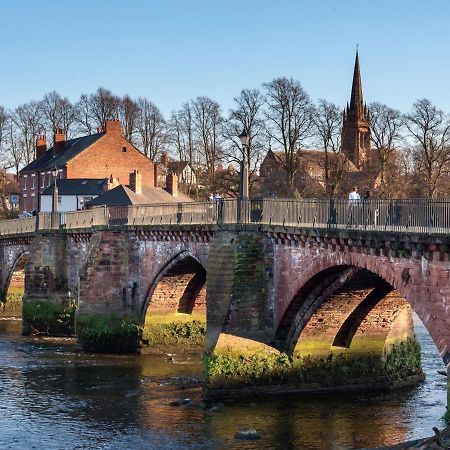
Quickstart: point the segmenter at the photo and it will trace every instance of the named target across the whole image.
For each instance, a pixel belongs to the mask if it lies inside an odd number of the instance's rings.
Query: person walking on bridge
[[[348,206],[348,215],[347,226],[349,227],[353,225],[353,224],[358,225],[357,209],[356,208],[361,205],[360,204],[360,199],[361,201],[360,195],[357,191],[357,187],[355,186],[349,194],[348,197],[349,201]]]

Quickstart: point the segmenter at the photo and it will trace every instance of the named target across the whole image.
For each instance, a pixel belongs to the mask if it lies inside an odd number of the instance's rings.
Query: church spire
[[[361,78],[360,71],[359,58],[358,49],[356,53],[353,78],[350,105],[350,109],[357,113],[358,118],[364,114],[363,99]]]
[[[348,104],[343,117],[342,140],[342,148],[344,153],[357,169],[362,170],[370,165],[370,160],[371,156],[370,149],[370,118],[368,109],[364,103],[363,99],[361,79],[358,48],[356,52],[350,104]]]

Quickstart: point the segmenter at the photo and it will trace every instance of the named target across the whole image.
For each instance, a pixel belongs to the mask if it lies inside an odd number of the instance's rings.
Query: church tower
[[[342,142],[342,151],[347,157],[359,170],[366,170],[370,164],[370,119],[369,112],[363,101],[362,87],[359,63],[359,56],[357,50],[356,54],[350,102],[345,109],[343,115]]]

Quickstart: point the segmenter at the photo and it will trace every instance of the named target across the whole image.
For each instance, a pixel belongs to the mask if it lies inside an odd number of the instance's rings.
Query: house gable
[[[111,175],[119,179],[119,184],[127,184],[129,180],[129,175],[135,170],[139,170],[142,174],[142,183],[146,186],[153,186],[154,172],[153,163],[143,154],[118,133],[105,133],[101,138],[72,159],[67,164],[67,178],[107,178]]]

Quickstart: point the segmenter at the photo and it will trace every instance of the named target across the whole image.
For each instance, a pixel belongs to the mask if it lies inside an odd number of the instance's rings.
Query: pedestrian
[[[367,190],[364,195],[363,198],[363,218],[366,229],[368,225],[372,225],[372,216],[375,214],[372,214],[371,201],[370,203],[371,195],[371,191]]]
[[[360,195],[357,191],[357,187],[355,186],[349,194],[348,197],[349,201],[348,206],[348,215],[347,226],[349,227],[353,225],[353,224],[358,225],[358,214],[356,208],[358,206],[360,206],[360,199],[361,201]]]
[[[209,201],[213,201],[214,199],[214,195],[211,193],[210,192],[208,199]]]
[[[349,204],[353,204],[357,203],[360,199],[360,195],[357,191],[357,187],[355,186],[349,194],[348,199],[349,197]]]

